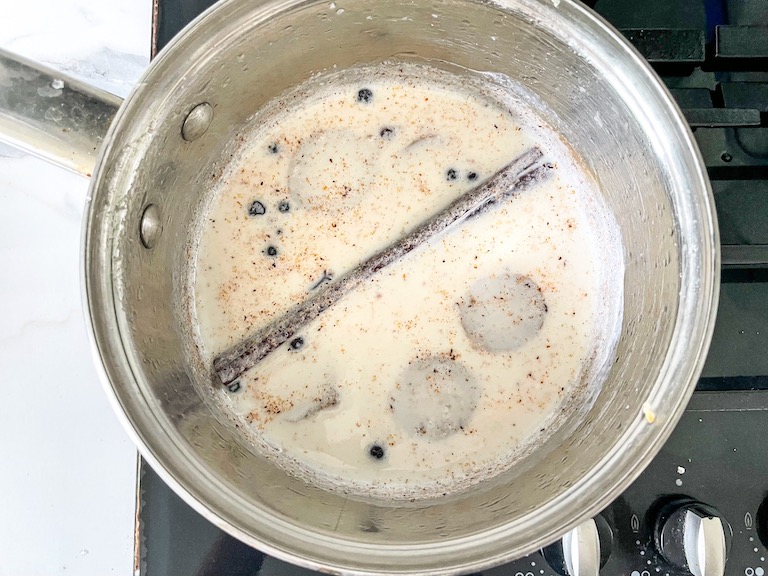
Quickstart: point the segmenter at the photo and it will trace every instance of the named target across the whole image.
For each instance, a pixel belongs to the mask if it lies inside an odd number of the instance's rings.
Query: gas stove
[[[599,0],[588,3],[624,34],[660,74],[685,113],[703,155],[714,190],[722,244],[722,284],[715,332],[704,370],[693,397],[677,428],[657,457],[625,493],[601,513],[546,550],[481,574],[488,576],[572,576],[598,573],[603,576],[710,576],[765,576],[768,572],[768,308],[768,1],[762,0]],[[144,576],[301,576],[315,573],[274,559],[230,537],[193,511],[163,483],[145,462],[140,463],[137,572]],[[152,55],[156,54],[183,26],[214,2],[210,0],[154,0]]]

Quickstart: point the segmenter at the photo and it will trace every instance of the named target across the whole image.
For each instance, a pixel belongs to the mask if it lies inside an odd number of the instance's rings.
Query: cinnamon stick
[[[231,383],[277,348],[289,340],[308,324],[350,292],[381,270],[457,223],[487,210],[492,204],[516,195],[549,176],[553,168],[550,164],[541,164],[543,155],[540,149],[534,147],[522,154],[486,181],[459,197],[443,210],[416,227],[409,233],[369,258],[337,280],[331,282],[303,302],[295,306],[280,317],[216,357],[213,363],[214,370],[223,384]]]

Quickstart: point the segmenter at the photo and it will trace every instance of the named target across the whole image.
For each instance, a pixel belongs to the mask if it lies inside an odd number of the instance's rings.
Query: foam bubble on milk
[[[425,66],[398,63],[358,69],[316,79],[271,104],[251,122],[245,141],[200,218],[193,293],[199,343],[205,361],[279,316],[488,177],[532,145],[539,145],[556,165],[555,177],[450,230],[386,269],[323,314],[241,378],[238,392],[219,391],[217,400],[259,452],[291,472],[331,489],[392,498],[434,496],[462,489],[507,469],[589,404],[599,388],[600,374],[610,362],[621,318],[622,267],[619,232],[596,187],[567,146],[513,90],[478,75],[455,74]]]

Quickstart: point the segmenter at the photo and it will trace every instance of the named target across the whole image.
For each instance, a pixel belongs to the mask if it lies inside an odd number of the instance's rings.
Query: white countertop
[[[86,332],[80,292],[80,234],[87,180],[0,144],[0,361],[4,389],[0,406],[0,510],[0,576],[49,576],[69,574],[80,576],[128,575],[134,571],[133,546],[137,452],[115,417],[95,372]],[[121,95],[125,96],[148,63],[151,22],[151,0],[5,0],[0,19],[0,46]]]

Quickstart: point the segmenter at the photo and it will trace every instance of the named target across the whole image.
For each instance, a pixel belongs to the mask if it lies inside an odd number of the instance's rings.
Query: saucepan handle
[[[120,98],[6,51],[0,50],[0,140],[51,162],[87,176],[91,176],[98,153],[108,129],[121,103]]]

